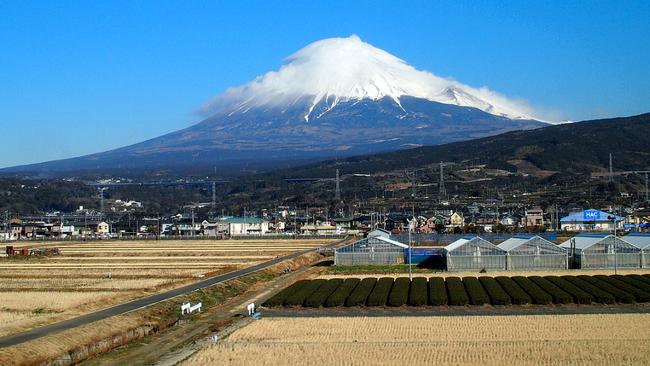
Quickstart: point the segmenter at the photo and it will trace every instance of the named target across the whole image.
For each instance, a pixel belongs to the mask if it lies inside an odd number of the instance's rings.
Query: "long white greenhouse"
[[[631,244],[636,246],[641,249],[641,268],[650,268],[650,233],[631,233],[623,237],[623,241],[624,240]]]
[[[511,270],[550,269],[568,269],[568,263],[567,250],[539,236],[522,235],[520,236],[515,236],[499,244],[498,247],[506,252],[506,269]]]
[[[641,259],[641,250],[636,246],[623,239],[605,234],[580,234],[560,244],[564,248],[566,248],[570,256],[574,256],[577,267],[582,269],[593,268],[612,268],[616,267],[639,268]]]
[[[445,247],[446,267],[448,271],[467,270],[497,269],[502,270],[506,270],[506,252],[490,242],[479,237],[467,237],[455,241]]]
[[[406,244],[390,239],[389,233],[378,232],[377,230],[370,233],[368,237],[343,247],[335,249],[335,265],[384,265],[403,264],[405,261],[405,250],[409,249]]]

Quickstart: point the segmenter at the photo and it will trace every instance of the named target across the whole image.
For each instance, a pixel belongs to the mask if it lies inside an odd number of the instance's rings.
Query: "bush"
[[[343,279],[331,279],[322,285],[304,301],[304,306],[309,307],[319,307],[323,306],[328,297],[343,283]]]
[[[360,282],[352,292],[347,299],[344,306],[365,306],[368,297],[371,292],[375,286],[377,282],[377,278],[366,278],[360,281]]]
[[[396,307],[405,305],[407,303],[411,282],[408,278],[397,278],[394,283],[391,290],[387,301],[387,305]]]
[[[466,291],[469,296],[470,302],[473,305],[483,305],[489,303],[490,299],[488,295],[485,291],[479,280],[475,277],[463,277],[462,281],[465,287]]]
[[[558,287],[572,296],[575,303],[582,304],[589,304],[595,301],[594,297],[592,295],[576,286],[565,279],[557,276],[545,276],[546,279],[554,284]]]
[[[342,284],[328,297],[324,304],[325,307],[336,307],[343,306],[346,300],[361,281],[360,279],[356,278],[349,278],[344,280]]]
[[[573,298],[571,295],[555,285],[555,284],[544,278],[540,276],[532,276],[527,277],[543,290],[552,296],[553,303],[560,304],[568,304],[573,303]]]
[[[509,295],[507,293],[499,284],[493,277],[483,277],[479,277],[479,280],[490,298],[491,305],[507,305],[511,304],[511,300]]]
[[[269,299],[262,306],[271,307],[282,306],[288,296],[294,293],[307,283],[310,281],[304,280],[300,280],[285,288]]]
[[[469,303],[469,299],[464,286],[460,278],[456,277],[448,277],[445,282],[447,287],[448,299],[449,305],[461,306],[465,306]]]
[[[577,277],[573,276],[562,276],[561,278],[590,294],[594,297],[595,302],[599,303],[603,303],[610,304],[616,301],[615,297],[611,294],[605,291],[594,285],[589,282]]]
[[[597,275],[593,277],[607,283],[621,291],[628,293],[634,296],[635,301],[640,302],[646,302],[650,301],[650,294],[636,287],[618,279],[611,276]]]
[[[433,277],[429,279],[428,288],[428,296],[430,304],[436,306],[447,305],[448,301],[448,298],[444,279],[439,277]]]
[[[303,286],[285,299],[284,306],[302,306],[307,298],[313,293],[321,286],[328,281],[322,279],[318,279],[316,280],[312,280],[308,282]]]
[[[515,276],[511,278],[525,291],[529,294],[535,304],[552,304],[553,300],[552,296],[543,290],[528,278],[521,276]]]
[[[641,281],[632,277],[619,275],[613,275],[615,276],[610,276],[615,279],[626,283],[645,292],[646,293],[650,293],[650,283],[646,283],[643,281]]]
[[[531,297],[515,282],[509,277],[503,276],[499,276],[494,278],[500,286],[507,292],[511,299],[511,303],[518,305],[529,304],[533,301]]]
[[[628,303],[633,303],[635,299],[635,296],[629,293],[620,290],[614,286],[597,278],[585,275],[581,275],[577,277],[613,295],[617,302]]]
[[[380,278],[372,291],[368,297],[367,302],[367,306],[382,306],[386,305],[392,286],[393,288],[394,278],[383,277],[385,278]]]
[[[412,280],[410,287],[408,304],[411,306],[422,306],[427,305],[428,291],[428,283],[426,278],[422,277],[417,277]]]

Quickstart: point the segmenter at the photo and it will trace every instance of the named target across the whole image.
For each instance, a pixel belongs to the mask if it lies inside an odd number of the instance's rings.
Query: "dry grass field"
[[[125,241],[41,243],[18,244],[14,247],[58,247],[61,255],[52,257],[0,258],[0,337],[34,327],[177,287],[210,276],[257,264],[293,252],[315,248],[331,242],[326,240],[269,240],[226,241],[222,240],[193,240],[189,241]]]
[[[457,316],[453,317],[369,317],[269,318],[256,321],[236,331],[218,343],[204,348],[185,361],[183,365],[227,364],[232,365],[265,365],[288,364],[321,365],[482,365],[645,365],[650,364],[650,314],[612,314],[604,315]]]

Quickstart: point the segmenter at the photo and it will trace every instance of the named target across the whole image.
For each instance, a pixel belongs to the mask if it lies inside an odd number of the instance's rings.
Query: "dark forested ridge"
[[[637,116],[570,123],[532,130],[510,132],[494,136],[473,140],[440,145],[423,147],[386,153],[331,160],[270,173],[274,175],[281,174],[293,177],[322,176],[332,176],[337,168],[343,173],[363,173],[372,174],[406,168],[416,168],[433,164],[441,161],[459,163],[464,161],[485,164],[490,168],[501,169],[513,172],[520,170],[545,171],[567,174],[606,171],[609,163],[609,153],[613,155],[615,170],[650,170],[650,113]]]

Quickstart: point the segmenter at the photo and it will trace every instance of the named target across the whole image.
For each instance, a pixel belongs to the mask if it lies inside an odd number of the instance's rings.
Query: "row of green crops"
[[[650,275],[601,275],[589,276],[585,275],[567,276],[534,276],[462,277],[433,278],[416,277],[412,281],[407,278],[365,278],[331,279],[301,280],[284,289],[263,304],[268,307],[286,306],[291,307],[328,307],[385,306],[398,307],[402,306],[483,305],[567,304],[618,303],[650,302]]]

